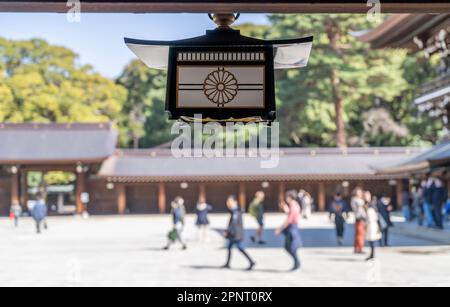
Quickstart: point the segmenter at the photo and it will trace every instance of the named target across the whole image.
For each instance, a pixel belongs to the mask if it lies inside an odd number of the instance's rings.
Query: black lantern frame
[[[306,66],[314,37],[309,37],[286,40],[263,40],[242,36],[239,30],[235,30],[228,27],[220,27],[214,30],[208,30],[204,36],[184,40],[172,41],[150,41],[125,38],[125,42],[133,52],[150,67],[168,70],[166,98],[166,110],[169,114],[169,119],[190,122],[196,121],[195,115],[202,115],[202,122],[273,122],[276,118],[275,81],[275,69],[297,68]],[[179,99],[180,92],[193,91],[204,91],[205,95],[211,93],[206,80],[202,85],[200,81],[185,84],[180,83],[179,76],[180,67],[207,68],[214,70],[225,71],[230,67],[259,67],[264,68],[264,80],[262,84],[237,84],[226,93],[231,97],[235,89],[250,91],[262,91],[264,97],[262,102],[240,107],[238,102],[229,107],[225,102],[226,95],[222,101],[211,100],[211,105],[191,106],[181,105]],[[307,55],[296,58],[295,53],[295,47],[307,45],[306,51]]]
[[[270,122],[276,120],[276,114],[273,60],[273,48],[267,47],[254,46],[252,47],[171,47],[169,54],[169,64],[167,88],[166,101],[166,109],[171,119],[176,120],[181,119],[189,121],[193,120],[197,114],[201,114],[204,121],[254,121],[258,119]],[[178,70],[179,66],[188,67],[194,66],[198,68],[202,67],[215,68],[219,69],[231,66],[236,67],[264,67],[264,82],[261,84],[243,85],[246,86],[252,86],[257,89],[249,89],[247,90],[262,91],[264,99],[263,105],[254,108],[246,107],[218,107],[213,104],[209,107],[181,107],[178,100],[180,89],[178,77]],[[197,60],[180,60],[179,55],[182,53],[197,55],[209,55],[215,55],[220,58],[221,55],[235,55],[235,60],[230,56],[231,59],[227,60],[216,61],[211,59]],[[252,60],[242,60],[242,55],[250,55],[250,57],[256,54],[261,54],[265,56]],[[204,90],[204,84],[196,84],[190,90]],[[239,90],[243,90],[241,84],[238,85]],[[241,59],[237,60],[239,54]]]

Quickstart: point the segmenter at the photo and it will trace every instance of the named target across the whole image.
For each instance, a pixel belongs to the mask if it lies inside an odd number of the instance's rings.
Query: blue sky
[[[80,63],[93,65],[95,70],[110,78],[118,77],[124,66],[135,57],[126,47],[123,41],[123,37],[127,37],[144,39],[169,40],[191,37],[204,34],[205,30],[215,27],[206,15],[188,14],[171,15],[167,14],[82,14],[80,23],[68,23],[65,14],[34,14],[0,13],[0,36],[9,39],[19,39],[42,38],[53,44],[65,46],[73,50],[80,55]],[[267,23],[265,15],[255,14],[243,14],[238,22]]]

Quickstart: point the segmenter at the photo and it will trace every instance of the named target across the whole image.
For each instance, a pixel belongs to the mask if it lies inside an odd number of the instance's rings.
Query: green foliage
[[[279,116],[282,120],[282,145],[325,146],[337,146],[336,136],[338,121],[336,117],[337,108],[341,108],[347,143],[351,145],[406,145],[412,142],[414,138],[410,138],[406,141],[404,136],[388,135],[377,135],[377,140],[372,139],[364,129],[362,114],[377,106],[374,101],[382,101],[387,109],[393,112],[399,108],[398,102],[405,92],[411,91],[415,86],[405,76],[405,61],[411,63],[410,58],[405,50],[374,50],[357,38],[356,32],[376,26],[368,21],[365,15],[331,14],[319,15],[275,15],[270,17],[272,24],[268,38],[287,38],[314,35],[315,39],[309,66],[302,70],[294,70],[278,73],[277,94],[279,109]],[[412,108],[412,100],[404,100],[401,106],[402,112],[398,113],[393,122],[409,124],[411,115],[411,110],[402,110]]]
[[[57,171],[52,171],[54,172],[49,172],[44,175],[44,181],[46,185],[65,185],[73,183],[76,181],[76,176],[74,173],[70,173]]]
[[[135,60],[130,63],[116,82],[128,90],[128,98],[124,106],[124,113],[128,115],[125,120],[129,123],[127,132],[130,140],[128,145],[134,147],[153,147],[167,142],[171,140],[170,129],[171,125],[167,118],[165,110],[166,74],[164,71],[156,70],[147,68],[141,61]]]
[[[41,188],[52,185],[66,185],[75,183],[76,179],[76,174],[72,173],[57,171],[46,172],[48,173],[36,172],[27,172],[27,181],[28,187],[33,188]]]
[[[359,31],[376,27],[362,15],[337,14],[316,15],[273,15],[269,17],[270,25],[243,24],[238,27],[244,35],[268,39],[296,37],[314,35],[315,39],[309,66],[302,70],[276,71],[278,113],[281,129],[281,146],[336,146],[345,143],[351,146],[377,146],[422,145],[437,141],[443,124],[425,114],[420,114],[413,102],[419,86],[434,77],[435,59],[425,59],[420,55],[412,55],[403,50],[372,50],[369,45],[356,38]],[[90,122],[113,121],[119,129],[121,146],[126,147],[152,147],[171,141],[170,124],[165,113],[166,72],[148,69],[140,60],[132,61],[115,82],[95,73],[90,66],[77,65],[78,56],[67,48],[50,45],[43,40],[11,41],[0,38],[0,122]],[[46,175],[46,181],[64,183],[70,182],[71,178],[65,174]]]
[[[25,41],[13,41],[0,38],[0,122],[11,122],[15,123],[30,122],[46,123],[51,122],[63,123],[70,122],[111,122],[120,123],[122,115],[122,109],[127,96],[126,89],[118,85],[113,81],[94,72],[91,66],[81,66],[77,64],[78,56],[67,48],[51,45],[40,39]]]

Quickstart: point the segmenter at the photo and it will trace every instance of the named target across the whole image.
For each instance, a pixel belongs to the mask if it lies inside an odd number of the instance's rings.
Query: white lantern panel
[[[169,50],[170,46],[157,46],[145,45],[131,44],[127,44],[127,45],[131,51],[149,67],[151,68],[163,70],[167,69],[168,65]]]
[[[290,45],[275,45],[274,68],[277,69],[282,69],[299,68],[306,67],[308,63],[312,48],[312,41],[307,43],[296,44]]]
[[[265,108],[265,66],[185,66],[179,65],[177,68],[177,108]]]

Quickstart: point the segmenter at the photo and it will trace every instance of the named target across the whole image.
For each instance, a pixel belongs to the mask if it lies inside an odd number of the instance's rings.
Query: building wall
[[[87,188],[90,195],[90,203],[88,207],[88,212],[91,214],[117,214],[117,190],[113,189],[111,190],[107,188],[107,182],[102,179],[90,178],[87,183]]]
[[[165,183],[166,199],[166,212],[170,212],[170,202],[179,195],[185,199],[187,211],[193,213],[200,194],[201,186],[204,184],[207,200],[214,208],[214,212],[226,212],[225,202],[228,195],[232,194],[239,196],[240,191],[239,182],[205,183],[188,183],[187,189],[180,181],[176,183]],[[125,183],[126,212],[133,214],[153,214],[159,212],[159,183],[138,184],[134,183]],[[91,214],[118,214],[118,197],[119,193],[118,184],[114,185],[113,189],[107,189],[107,181],[92,175],[87,179],[86,188],[90,195],[88,210]],[[375,195],[387,194],[391,196],[394,205],[396,205],[396,199],[397,187],[390,185],[388,180],[372,180],[368,181],[350,181],[346,182],[340,181],[322,181],[325,187],[325,194],[326,208],[332,200],[334,193],[338,190],[342,192],[346,200],[350,203],[351,192],[357,186],[370,190]],[[268,212],[278,212],[280,182],[269,182],[269,186],[263,186],[261,181],[245,183],[245,193],[247,205],[251,202],[256,191],[264,191],[266,195],[265,207]],[[309,192],[315,200],[316,208],[318,208],[319,192],[319,181],[294,181],[281,183],[286,191],[292,189],[298,190],[303,189]],[[0,217],[9,215],[11,185],[11,180],[9,176],[0,176]]]
[[[10,205],[11,182],[9,178],[7,177],[0,177],[0,214],[1,216],[5,216],[9,215]]]
[[[239,190],[239,183],[206,183],[205,185],[207,202],[214,207],[214,212],[226,212],[226,200],[229,195],[233,195],[238,196]]]
[[[154,184],[140,184],[133,186],[128,186],[126,189],[127,204],[127,208],[131,214],[153,214],[159,212],[158,205],[158,185]]]
[[[127,212],[133,214],[151,214],[159,212],[159,184],[152,183],[144,184],[138,184],[128,183],[125,190],[126,192]],[[340,191],[350,203],[351,193],[356,186],[369,190],[375,195],[390,194],[394,202],[396,191],[395,187],[390,186],[388,180],[375,180],[371,181],[351,181],[347,182],[337,181],[324,181],[326,208],[331,201],[336,191]],[[112,190],[107,190],[107,181],[98,179],[91,179],[88,184],[91,197],[91,203],[88,210],[92,214],[117,214],[117,196],[117,186]],[[187,211],[191,213],[195,212],[195,207],[199,197],[201,183],[188,183],[187,188],[180,183],[165,183],[166,199],[166,212],[170,212],[170,202],[179,196],[184,198]],[[239,196],[239,183],[234,181],[229,183],[204,183],[207,200],[214,208],[214,212],[226,212],[226,196],[233,194]],[[269,182],[269,187],[263,187],[262,182],[245,182],[245,189],[247,205],[251,202],[256,191],[264,191],[266,195],[265,207],[268,212],[278,212],[280,182]],[[281,182],[286,191],[292,189],[298,190],[303,189],[309,192],[315,200],[316,209],[318,208],[319,192],[319,182],[315,181]]]

